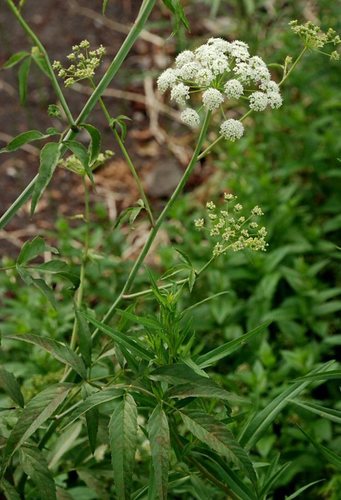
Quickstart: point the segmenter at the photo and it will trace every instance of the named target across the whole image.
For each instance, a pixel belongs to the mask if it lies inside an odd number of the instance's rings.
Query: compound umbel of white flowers
[[[192,107],[187,107],[191,100],[198,101],[198,96],[200,96],[199,108],[203,107],[207,111],[215,111],[223,108],[228,100],[237,100],[241,99],[249,105],[250,110],[257,111],[262,111],[268,108],[279,108],[282,103],[279,87],[271,78],[267,65],[260,57],[250,55],[247,44],[241,41],[229,42],[221,38],[210,38],[207,42],[193,51],[185,50],[177,56],[174,68],[167,68],[159,77],[157,83],[159,91],[163,93],[169,90],[171,99],[183,108],[181,118],[184,123],[192,128],[197,128],[201,122],[199,113]],[[239,120],[224,118],[220,128],[222,136],[226,139],[233,141],[241,138],[244,132],[244,128]]]

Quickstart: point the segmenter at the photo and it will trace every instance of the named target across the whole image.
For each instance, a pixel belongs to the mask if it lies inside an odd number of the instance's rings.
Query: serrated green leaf
[[[72,152],[78,159],[81,163],[87,175],[93,184],[94,180],[92,172],[90,168],[90,160],[88,152],[84,145],[78,142],[73,140],[68,140],[70,141],[63,141],[63,143],[66,147],[72,151]]]
[[[31,61],[31,57],[29,57],[25,59],[24,60],[20,66],[18,73],[19,93],[20,104],[23,105],[26,103],[27,94],[28,78],[30,69]]]
[[[152,352],[147,349],[143,347],[142,343],[135,340],[130,337],[99,322],[89,315],[82,313],[85,317],[85,318],[97,328],[114,340],[119,346],[127,349],[136,355],[145,360],[150,361],[154,356]]]
[[[97,159],[101,149],[101,135],[98,129],[92,125],[84,123],[84,124],[79,125],[87,131],[90,136],[91,140],[88,151],[90,165],[92,165]]]
[[[8,395],[11,399],[21,407],[24,407],[24,399],[19,385],[14,375],[3,368],[0,368],[0,386]]]
[[[339,410],[328,408],[310,401],[306,401],[295,399],[290,400],[290,402],[304,409],[321,417],[321,418],[325,418],[337,423],[341,425],[341,411]]]
[[[30,286],[32,285],[38,289],[46,298],[55,309],[57,309],[57,303],[53,291],[42,278],[34,278],[27,269],[20,266],[16,266],[17,271],[19,275],[26,285]]]
[[[140,316],[138,316],[129,311],[130,310],[125,310],[117,309],[117,313],[119,314],[126,319],[135,323],[146,327],[147,328],[160,330],[160,325],[159,321],[158,321],[152,317]]]
[[[299,395],[311,382],[309,375],[302,380],[302,381],[294,383],[287,389],[286,389],[280,394],[262,410],[255,415],[246,425],[239,440],[241,445],[248,449],[254,446],[277,416],[289,402],[292,399]],[[333,361],[325,364],[315,369],[311,373],[311,375],[319,374],[323,375],[334,362]]]
[[[10,56],[10,57],[2,66],[3,69],[7,69],[12,67],[19,63],[23,59],[28,56],[30,56],[30,54],[28,52],[24,51],[20,51]]]
[[[67,346],[56,340],[45,337],[41,337],[37,335],[27,334],[23,335],[6,335],[5,338],[8,338],[22,341],[33,344],[45,350],[58,360],[74,369],[83,379],[86,379],[86,369],[84,364],[81,358],[73,351]]]
[[[226,464],[222,457],[215,452],[207,448],[196,447],[193,451],[193,454],[200,462],[204,464],[206,469],[208,469],[215,477],[219,478],[230,487],[231,490],[242,500],[259,500],[258,494],[256,497],[254,489],[246,484],[244,479],[241,479],[237,473],[231,468],[226,466]],[[205,461],[206,458],[209,462]]]
[[[296,381],[315,381],[319,382],[327,380],[337,380],[341,378],[341,370],[331,370],[331,371],[319,373],[312,373],[298,378],[294,380]]]
[[[150,378],[153,380],[161,380],[170,384],[176,385],[181,384],[186,384],[191,382],[195,382],[199,383],[209,379],[208,375],[204,371],[201,375],[187,364],[177,363],[173,363],[175,364],[161,366],[150,372]],[[215,384],[212,380],[212,384]]]
[[[98,409],[95,407],[88,410],[85,414],[87,432],[90,450],[94,454],[96,447],[98,429],[99,421],[99,414]],[[83,395],[88,396],[86,395],[91,395],[89,388],[85,386],[82,391]]]
[[[23,245],[16,262],[18,266],[22,266],[26,264],[30,261],[38,256],[43,254],[46,249],[46,244],[43,238],[38,236],[30,240],[26,241]]]
[[[78,340],[80,352],[82,356],[87,367],[90,367],[91,363],[91,358],[92,344],[91,333],[88,324],[85,319],[83,315],[79,313],[80,312],[75,308],[75,313],[78,326]]]
[[[189,366],[187,364],[175,363],[171,365],[165,365],[153,370],[150,374],[150,378],[153,380],[160,380],[172,384],[183,384],[191,382],[199,382],[207,380],[209,378],[206,376],[200,375]]]
[[[218,347],[207,353],[200,356],[196,359],[196,363],[202,368],[205,368],[211,365],[229,355],[245,344],[251,339],[260,333],[270,325],[271,321],[267,321],[254,329],[250,331],[238,338],[228,342]]]
[[[109,424],[109,435],[112,459],[112,463],[117,496],[118,500],[127,500],[129,497],[133,472],[133,468],[137,442],[137,409],[136,404],[133,398],[130,394],[126,394],[120,402],[116,404],[116,407],[111,417]]]
[[[13,485],[12,485],[6,480],[1,478],[0,483],[0,492],[3,491],[5,496],[6,500],[21,500],[20,496],[16,491]]]
[[[42,500],[50,499],[52,500],[56,500],[56,488],[52,474],[48,467],[44,456],[38,448],[28,447],[21,447],[19,456],[21,465],[25,473],[28,475],[35,485]]]
[[[80,402],[75,410],[71,414],[68,418],[65,427],[68,427],[72,424],[82,416],[92,409],[96,408],[102,404],[107,403],[121,397],[123,393],[122,389],[112,388],[110,388],[101,390],[88,396],[85,400]]]
[[[32,196],[31,209],[31,215],[33,215],[36,207],[42,195],[49,183],[52,177],[60,157],[59,144],[50,142],[46,144],[42,149],[40,155],[40,165],[37,180],[35,184]]]
[[[39,53],[36,53],[33,49],[31,55],[33,60],[40,70],[49,78],[50,78],[50,72],[47,64],[45,59],[43,55]]]
[[[12,152],[17,150],[21,147],[26,144],[46,137],[46,135],[37,130],[29,130],[31,131],[24,132],[20,134],[14,138],[8,143],[6,147],[2,148],[0,151],[0,153],[7,152]]]
[[[154,480],[158,499],[163,500],[167,500],[168,479],[170,444],[170,436],[167,416],[161,406],[156,406],[151,415],[148,422],[148,435],[150,443],[151,452],[154,471]]]
[[[280,467],[276,470],[275,471],[276,467],[272,467],[272,463],[270,467],[271,470],[266,482],[265,483],[260,492],[260,497],[262,498],[263,497],[267,498],[268,493],[269,493],[275,484],[279,481],[282,476],[287,470],[290,467],[291,463],[286,463]],[[277,458],[276,465],[277,466],[278,459]]]
[[[219,454],[224,456],[244,471],[250,480],[255,483],[256,477],[251,460],[246,452],[234,437],[230,430],[221,422],[217,420],[211,415],[197,411],[192,411],[189,413],[179,412],[182,419],[188,430],[199,440]]]
[[[82,422],[78,422],[71,426],[65,431],[58,431],[58,436],[56,436],[54,441],[52,447],[53,448],[49,447],[48,458],[48,465],[50,469],[57,469],[59,464],[61,463],[64,456],[66,454],[73,448],[77,446],[77,440],[82,430],[83,424]]]
[[[325,479],[321,479],[314,481],[300,488],[294,493],[288,496],[285,496],[285,500],[293,500],[299,496],[306,490],[311,487],[323,481],[325,481]]]
[[[338,455],[333,451],[322,445],[318,443],[308,434],[299,426],[298,427],[300,430],[305,436],[313,445],[319,453],[323,455],[323,456],[328,462],[332,464],[340,470],[341,470],[341,456]]]
[[[7,468],[9,462],[15,451],[21,447],[41,426],[47,420],[51,417],[67,396],[72,386],[71,384],[56,384],[49,387],[41,392],[31,399],[20,415],[8,438],[3,455],[3,471]]]
[[[85,416],[86,420],[87,432],[90,450],[91,450],[92,454],[94,454],[96,448],[98,428],[99,422],[99,414],[97,408],[93,408],[86,412]]]
[[[237,405],[244,404],[250,404],[246,399],[223,389],[216,384],[212,379],[202,378],[200,381],[177,385],[168,390],[166,394],[168,398],[183,399],[190,397],[212,398],[227,401],[231,404]]]

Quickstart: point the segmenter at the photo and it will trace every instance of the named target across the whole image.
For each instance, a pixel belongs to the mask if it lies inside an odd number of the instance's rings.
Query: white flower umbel
[[[231,99],[239,99],[243,94],[244,90],[242,85],[239,80],[234,79],[230,79],[232,80],[227,81],[225,85],[224,86],[224,91],[226,96]]]
[[[266,108],[268,104],[268,98],[266,94],[262,92],[256,91],[250,95],[249,100],[250,109],[254,110],[255,111],[264,111]]]
[[[228,119],[222,123],[220,129],[220,133],[224,138],[234,142],[235,140],[239,139],[243,136],[244,132],[244,128],[243,124],[239,121],[234,119]]]
[[[198,113],[194,110],[190,108],[186,108],[181,114],[180,117],[183,123],[187,125],[192,128],[198,128],[200,124],[200,118]]]
[[[255,251],[265,251],[268,245],[266,241],[267,232],[264,226],[260,227],[256,220],[263,215],[263,211],[259,206],[255,206],[250,212],[246,211],[240,203],[237,203],[237,197],[227,192],[224,196],[224,206],[218,207],[211,201],[206,204],[207,212],[206,216],[195,220],[194,225],[200,231],[207,234],[208,240],[213,240],[214,245],[212,251],[213,256],[216,257],[229,251],[237,252],[245,249],[249,249]]]
[[[210,88],[203,92],[202,98],[203,104],[206,109],[210,111],[213,111],[219,108],[222,103],[224,102],[224,98],[222,94],[219,90],[212,88]]]
[[[190,63],[190,62],[194,61],[194,54],[190,50],[186,50],[182,52],[176,57],[175,62],[177,68],[181,68],[186,64]]]
[[[179,83],[172,88],[171,93],[171,100],[175,101],[179,104],[184,104],[187,99],[188,101],[189,97],[189,93],[190,87],[181,83]]]
[[[168,68],[160,75],[157,81],[157,85],[159,90],[161,93],[165,93],[169,88],[171,88],[177,83],[178,79],[177,74],[173,69],[169,68]]]
[[[266,94],[267,96],[269,106],[273,109],[276,109],[282,106],[283,101],[281,96],[280,93],[276,92],[269,92]]]
[[[181,118],[184,123],[191,127],[198,126],[199,115],[195,114],[195,107],[189,103],[192,97],[197,102],[201,99],[204,109],[209,112],[221,111],[223,116],[226,102],[232,99],[236,100],[243,99],[242,104],[248,104],[251,110],[262,111],[268,108],[279,108],[282,103],[279,87],[271,78],[269,70],[263,59],[258,56],[251,56],[247,44],[238,40],[230,42],[220,38],[210,38],[206,43],[193,50],[185,50],[176,57],[175,68],[168,68],[159,77],[157,83],[159,91],[163,93],[170,91],[170,98],[182,107],[189,105],[189,109],[182,112]],[[223,135],[230,140],[237,140],[243,135],[244,127],[236,120],[225,120],[221,130]],[[226,108],[230,109],[231,105],[227,104]]]

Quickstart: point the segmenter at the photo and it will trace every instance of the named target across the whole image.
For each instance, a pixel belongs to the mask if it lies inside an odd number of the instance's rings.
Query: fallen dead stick
[[[71,9],[82,15],[91,19],[96,20],[105,26],[113,30],[124,34],[128,34],[131,28],[131,25],[124,25],[115,21],[111,20],[91,9],[86,7],[81,7],[76,1],[72,0],[70,4]],[[145,30],[142,30],[139,36],[146,41],[158,46],[163,47],[165,43],[164,39],[160,37]]]
[[[107,88],[102,95],[104,97],[108,97],[127,100],[140,103],[147,107],[147,101],[146,97],[140,94],[133,92],[116,89],[111,89]],[[154,105],[157,110],[161,113],[171,117],[180,123],[182,123],[180,119],[180,113],[173,110],[169,107],[161,103],[157,100],[155,100]],[[76,91],[82,93],[86,95],[90,95],[94,92],[92,88],[78,83],[76,83],[71,88]]]

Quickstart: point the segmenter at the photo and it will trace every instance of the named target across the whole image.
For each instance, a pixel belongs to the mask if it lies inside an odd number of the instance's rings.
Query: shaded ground
[[[155,9],[152,21],[160,30],[144,33],[135,45],[118,76],[107,91],[105,99],[113,116],[124,114],[131,117],[127,146],[144,181],[146,189],[153,202],[157,205],[172,192],[191,153],[192,136],[179,123],[176,111],[161,103],[160,98],[155,95],[155,79],[160,71],[170,63],[175,51],[175,38],[162,39],[161,35],[172,32],[167,12]],[[100,2],[89,0],[70,1],[58,0],[27,0],[23,15],[46,47],[51,59],[64,61],[72,46],[87,37],[93,47],[103,44],[108,50],[100,72],[105,70],[119,48],[131,23],[138,12],[141,1],[127,0],[109,2],[106,19],[101,16]],[[60,122],[47,116],[47,106],[56,102],[54,93],[45,76],[32,65],[29,81],[27,102],[25,107],[20,107],[18,98],[17,67],[0,72],[0,142],[1,147],[14,136],[29,129],[43,130],[51,126],[61,129]],[[79,177],[59,168],[34,217],[30,218],[27,204],[0,235],[0,255],[16,253],[23,241],[41,229],[51,228],[59,215],[73,215],[82,211],[83,197]],[[96,108],[88,119],[103,132],[103,149],[110,148],[118,154],[96,174],[97,189],[93,196],[107,205],[109,216],[114,219],[121,209],[130,205],[138,198],[136,187],[125,164],[116,148],[100,109]],[[23,150],[0,156],[1,182],[0,213],[4,212],[38,171],[39,150],[32,144]],[[1,10],[0,33],[0,66],[14,53],[21,50],[30,50],[31,44],[7,6],[3,5]],[[85,85],[77,85],[75,89],[67,89],[64,94],[75,117],[85,103],[90,90]],[[191,184],[201,183],[207,167],[198,171]],[[87,140],[81,134],[77,138]]]

